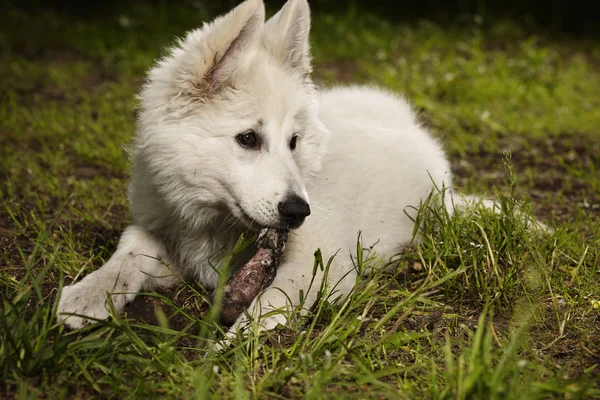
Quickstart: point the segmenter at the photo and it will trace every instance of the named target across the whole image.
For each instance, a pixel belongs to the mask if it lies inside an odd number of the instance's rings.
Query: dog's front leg
[[[171,268],[171,264],[166,255],[166,248],[160,239],[146,231],[136,226],[130,226],[123,233],[116,251],[108,261],[99,269],[93,272],[76,284],[64,287],[59,299],[58,310],[58,318],[72,328],[79,328],[92,321],[85,316],[95,319],[106,319],[109,315],[107,300],[110,295],[116,311],[121,312],[127,302],[133,300],[137,293],[143,290],[150,290],[157,287],[169,287],[179,282],[179,278],[174,273]]]

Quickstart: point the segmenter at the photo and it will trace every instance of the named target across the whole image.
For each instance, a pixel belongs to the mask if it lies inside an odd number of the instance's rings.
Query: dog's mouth
[[[291,230],[299,228],[304,222],[305,218],[299,221],[295,221],[294,223],[288,223],[284,221],[280,221],[274,224],[268,224],[262,223],[251,217],[243,208],[239,203],[236,203],[232,213],[237,217],[240,222],[246,226],[251,229],[266,229],[270,228],[279,229]]]
[[[303,225],[305,218],[302,219],[302,220],[289,224],[284,223],[280,228],[289,229],[291,230],[296,229]]]

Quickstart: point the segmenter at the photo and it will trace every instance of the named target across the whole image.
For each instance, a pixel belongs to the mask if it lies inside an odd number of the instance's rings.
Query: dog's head
[[[138,135],[135,145],[135,163],[143,165],[145,180],[153,185],[169,207],[175,210],[185,219],[206,218],[207,210],[233,216],[247,225],[298,227],[310,212],[305,184],[320,167],[329,134],[319,119],[315,89],[310,79],[311,65],[309,42],[310,15],[307,0],[291,0],[274,16],[265,23],[263,0],[247,0],[225,15],[190,33],[151,70],[141,93],[142,110],[140,114]]]

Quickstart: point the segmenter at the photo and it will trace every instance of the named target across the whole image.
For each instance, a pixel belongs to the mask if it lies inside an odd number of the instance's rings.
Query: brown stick
[[[221,312],[221,322],[226,325],[231,325],[252,302],[258,294],[272,283],[275,277],[288,236],[289,231],[285,229],[268,228],[261,231],[256,243],[258,249],[256,253],[249,262],[233,274],[228,283],[224,289],[224,295]]]

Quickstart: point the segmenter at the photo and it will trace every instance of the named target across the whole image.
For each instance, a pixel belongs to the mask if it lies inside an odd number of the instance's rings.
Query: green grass
[[[448,150],[459,187],[465,192],[498,197],[502,212],[495,215],[480,209],[456,219],[427,204],[420,213],[435,222],[423,224],[423,242],[396,258],[396,262],[360,284],[351,299],[337,307],[319,301],[309,317],[294,316],[289,326],[260,335],[251,334],[224,353],[213,353],[207,344],[221,333],[208,310],[209,293],[192,283],[169,292],[142,296],[127,308],[127,314],[72,333],[56,323],[54,301],[59,288],[99,267],[111,254],[129,218],[125,194],[128,166],[124,149],[135,130],[136,93],[147,67],[176,36],[210,18],[209,10],[182,2],[177,5],[144,5],[83,19],[41,7],[31,12],[9,6],[0,17],[0,227],[0,396],[10,398],[158,397],[291,398],[591,398],[600,396],[600,119],[600,42],[589,39],[550,36],[520,21],[483,19],[469,16],[443,26],[428,21],[391,22],[359,9],[313,14],[314,77],[323,85],[354,82],[375,83],[405,94],[414,103],[422,121],[439,137]],[[523,210],[557,229],[543,236],[527,229],[523,214]],[[362,268],[373,263],[365,252]]]

